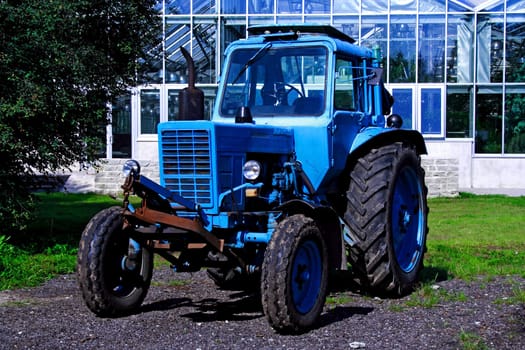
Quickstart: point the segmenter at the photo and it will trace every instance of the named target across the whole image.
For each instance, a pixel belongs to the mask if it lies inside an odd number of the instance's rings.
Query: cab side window
[[[336,62],[335,81],[334,106],[336,110],[349,110],[354,111],[358,109],[356,101],[357,96],[356,85],[357,77],[355,76],[358,71],[352,61],[342,58],[337,58]]]

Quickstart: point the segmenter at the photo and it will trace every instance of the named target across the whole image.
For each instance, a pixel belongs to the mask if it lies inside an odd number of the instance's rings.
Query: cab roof
[[[334,51],[366,58],[372,58],[372,50],[355,45],[356,41],[352,37],[329,25],[317,24],[275,24],[273,25],[267,25],[253,26],[248,28],[248,39],[236,42],[231,46],[267,43],[271,42],[280,43],[323,41],[330,43]]]
[[[286,37],[293,37],[297,38],[302,35],[308,34],[313,35],[317,34],[326,35],[332,38],[338,39],[352,44],[356,43],[354,39],[341,31],[329,25],[313,24],[287,24],[283,25],[265,25],[249,27],[247,32],[251,35],[261,35],[268,39],[269,42],[273,38]]]

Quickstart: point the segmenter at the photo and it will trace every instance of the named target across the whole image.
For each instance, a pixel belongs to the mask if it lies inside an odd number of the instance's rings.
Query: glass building
[[[163,21],[162,52],[148,82],[131,90],[129,95],[114,102],[112,113],[112,124],[108,129],[107,158],[130,158],[157,161],[157,142],[156,127],[159,122],[178,119],[178,92],[186,86],[187,71],[180,47],[186,48],[195,60],[197,84],[205,93],[205,113],[210,116],[223,61],[223,52],[231,41],[246,37],[248,26],[264,24],[299,23],[329,24],[350,35],[360,44],[371,48],[379,46],[383,53],[384,81],[396,100],[393,112],[404,116],[404,127],[419,130],[425,137],[430,157],[459,159],[459,188],[525,188],[525,120],[525,0],[384,0],[380,1],[346,0],[166,0],[156,3]]]

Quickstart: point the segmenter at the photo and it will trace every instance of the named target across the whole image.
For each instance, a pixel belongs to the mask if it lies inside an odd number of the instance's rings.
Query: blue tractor
[[[219,287],[257,285],[260,291],[262,308],[269,323],[277,332],[303,332],[314,325],[323,309],[331,274],[341,270],[364,291],[390,295],[403,295],[414,287],[423,264],[427,232],[427,191],[419,155],[426,153],[424,140],[418,131],[402,129],[400,115],[389,115],[393,100],[382,84],[379,52],[355,45],[353,39],[331,27],[318,25],[252,26],[248,39],[234,42],[226,49],[224,68],[211,120],[203,120],[202,92],[195,90],[193,61],[187,52],[182,50],[189,64],[189,86],[180,93],[180,113],[182,120],[165,122],[158,125],[160,185],[142,175],[139,163],[131,159],[125,164],[124,205],[103,210],[93,217],[83,232],[79,247],[77,271],[81,290],[87,306],[98,316],[116,316],[139,308],[150,286],[154,252],[169,261],[175,272],[199,271],[204,268]],[[133,207],[130,195],[140,196],[140,204]]]

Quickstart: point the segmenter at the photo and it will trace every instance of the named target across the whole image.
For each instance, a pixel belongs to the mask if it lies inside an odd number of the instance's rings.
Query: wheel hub
[[[121,267],[123,271],[134,271],[137,267],[137,263],[136,259],[128,257],[129,256],[124,256],[122,259],[121,263]]]
[[[405,210],[401,210],[400,217],[400,232],[402,233],[406,233],[410,224],[412,215],[410,214],[408,210],[404,209]]]
[[[297,273],[296,275],[295,282],[297,285],[299,290],[302,290],[304,285],[308,282],[310,278],[310,274],[306,265],[304,264],[300,264],[297,269]]]

